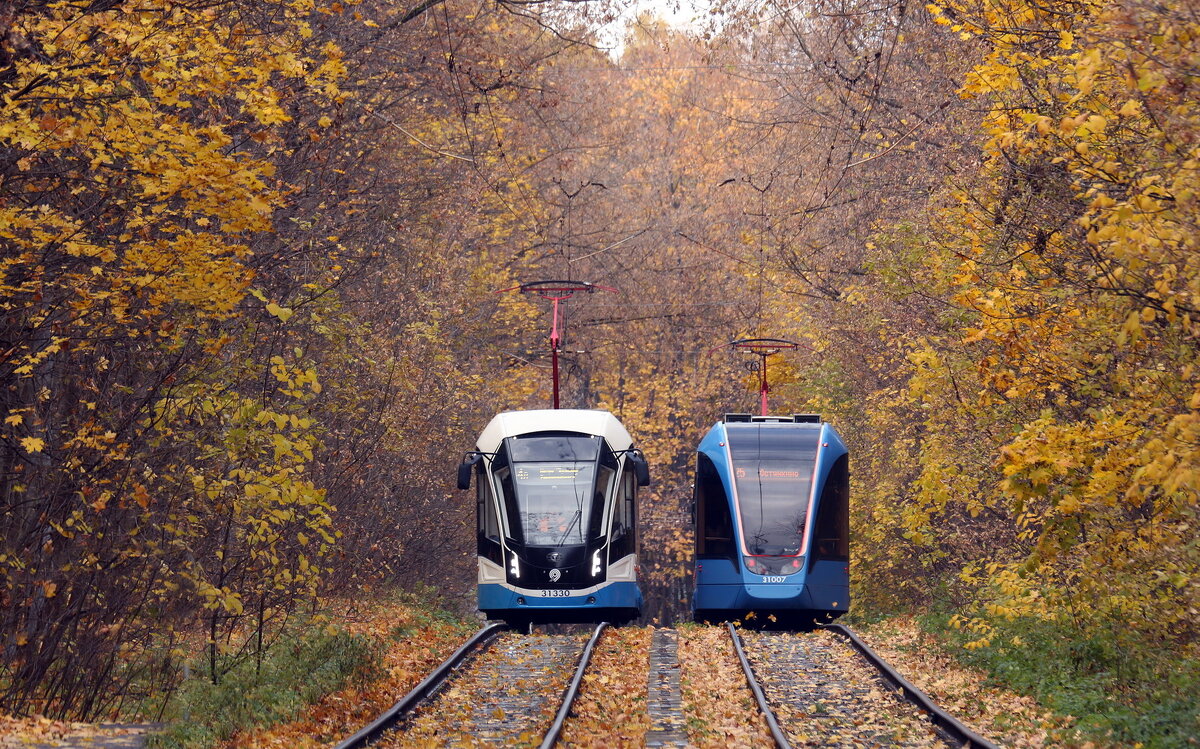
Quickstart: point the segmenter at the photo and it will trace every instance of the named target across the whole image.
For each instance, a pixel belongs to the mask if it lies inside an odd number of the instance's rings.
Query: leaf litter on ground
[[[455,675],[451,684],[398,730],[384,735],[375,745],[385,749],[392,747],[496,746],[537,746],[552,722],[587,635],[523,635],[510,632],[502,635],[484,652],[478,655]]]
[[[1049,747],[1078,747],[1082,749],[1096,749],[1096,743],[1075,738],[1070,716],[1057,715],[1041,705],[1034,698],[1017,694],[989,683],[987,673],[960,664],[942,640],[921,628],[913,617],[902,616],[855,628],[876,652],[939,705],[982,735],[1000,745],[1017,749]]]
[[[726,628],[715,626],[686,626],[679,629],[678,651],[681,670],[681,691],[689,738],[696,747],[760,747],[773,745],[769,729],[759,710],[743,673]]]
[[[625,749],[642,746],[650,723],[647,711],[648,667],[652,630],[647,627],[621,627],[606,629],[593,655],[570,718],[566,721],[559,745],[566,747],[577,747]]]

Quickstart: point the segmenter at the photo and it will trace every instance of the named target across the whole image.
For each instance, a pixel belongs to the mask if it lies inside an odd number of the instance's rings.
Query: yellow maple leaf
[[[21,443],[25,450],[31,453],[41,452],[45,446],[45,443],[43,439],[32,437],[26,437],[21,439]]]
[[[265,306],[268,313],[278,318],[283,322],[286,322],[293,314],[293,310],[274,303],[270,303]]]

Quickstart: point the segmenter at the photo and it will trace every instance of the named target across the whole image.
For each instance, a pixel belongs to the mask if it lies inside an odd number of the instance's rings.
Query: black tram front
[[[469,454],[460,471],[459,487],[468,488],[472,472],[476,480],[479,574],[479,609],[490,617],[523,622],[625,620],[638,616],[643,600],[637,583],[637,488],[649,484],[646,463],[616,419],[605,412],[540,411],[541,418],[526,418],[530,412],[501,413],[502,424],[484,430],[479,451]]]

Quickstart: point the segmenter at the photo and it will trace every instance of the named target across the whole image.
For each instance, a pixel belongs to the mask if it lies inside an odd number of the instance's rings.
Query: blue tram
[[[647,463],[620,422],[606,411],[557,409],[507,412],[496,415],[479,436],[476,451],[468,452],[459,468],[458,487],[467,490],[474,474],[477,492],[478,607],[487,616],[517,625],[552,622],[625,622],[639,615],[643,600],[637,579],[638,532],[637,489],[650,483]]]
[[[692,605],[696,621],[738,620],[752,611],[762,621],[772,618],[797,625],[839,616],[849,609],[849,485],[848,452],[835,430],[816,415],[768,416],[728,414],[711,428],[698,447],[694,489],[695,546],[695,584]]]

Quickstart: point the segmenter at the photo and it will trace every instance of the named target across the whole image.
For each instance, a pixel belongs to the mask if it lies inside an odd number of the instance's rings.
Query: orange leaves
[[[978,594],[978,619],[963,619],[987,642],[990,620],[1030,617],[1058,618],[1075,610],[1072,625],[1083,629],[1137,621],[1139,632],[1165,638],[1195,605],[1195,598],[1164,581],[1200,574],[1200,557],[1179,547],[1180,528],[1195,523],[1200,454],[1178,435],[1195,436],[1194,373],[1200,212],[1193,199],[1200,184],[1179,144],[1200,129],[1196,108],[1180,106],[1195,99],[1194,79],[1181,75],[1197,54],[1200,28],[1180,3],[1071,3],[1072,14],[1016,0],[1000,4],[953,2],[957,21],[985,31],[988,44],[962,89],[989,107],[982,134],[988,159],[975,184],[933,214],[947,226],[935,250],[953,266],[951,298],[971,314],[929,340],[929,351],[916,358],[908,392],[921,403],[931,435],[923,438],[916,502],[907,506],[909,531],[926,542],[936,538],[937,518],[952,518],[959,507],[974,517],[987,507],[1002,513],[1002,521],[989,524],[1015,561],[987,568],[986,576],[968,565],[960,578]],[[1154,560],[1153,548],[1178,552],[1166,565]]]
[[[571,715],[564,728],[561,744],[574,747],[642,747],[650,722],[646,711],[647,677],[651,632],[649,628],[620,627],[607,629],[594,653]]]
[[[114,724],[99,725],[49,719],[43,716],[17,717],[0,711],[0,734],[4,746],[53,745],[98,745],[106,741],[121,742],[130,741],[130,737],[143,735],[147,732],[144,726],[125,726]]]
[[[96,512],[102,512],[107,508],[108,504],[112,497],[111,492],[104,491],[100,493],[97,498],[87,503],[90,508]],[[81,493],[86,501],[91,493],[86,487]]]
[[[929,694],[935,702],[986,736],[1005,746],[1018,747],[1040,747],[1054,744],[1047,736],[1048,730],[1064,730],[1070,727],[1071,719],[1054,715],[1030,698],[994,686],[985,673],[962,666],[944,642],[922,630],[912,619],[901,617],[886,620],[859,630],[870,646],[918,687]],[[1012,646],[1021,646],[1020,638],[1013,638]]]
[[[134,486],[132,497],[137,504],[143,509],[148,508],[150,501],[150,495],[145,486],[139,483]]]
[[[772,741],[767,724],[757,709],[757,705],[746,681],[727,631],[721,626],[682,627],[679,631],[679,658],[681,670],[681,686],[685,713],[689,719],[688,728],[689,739],[699,747],[750,747],[771,745]]]

